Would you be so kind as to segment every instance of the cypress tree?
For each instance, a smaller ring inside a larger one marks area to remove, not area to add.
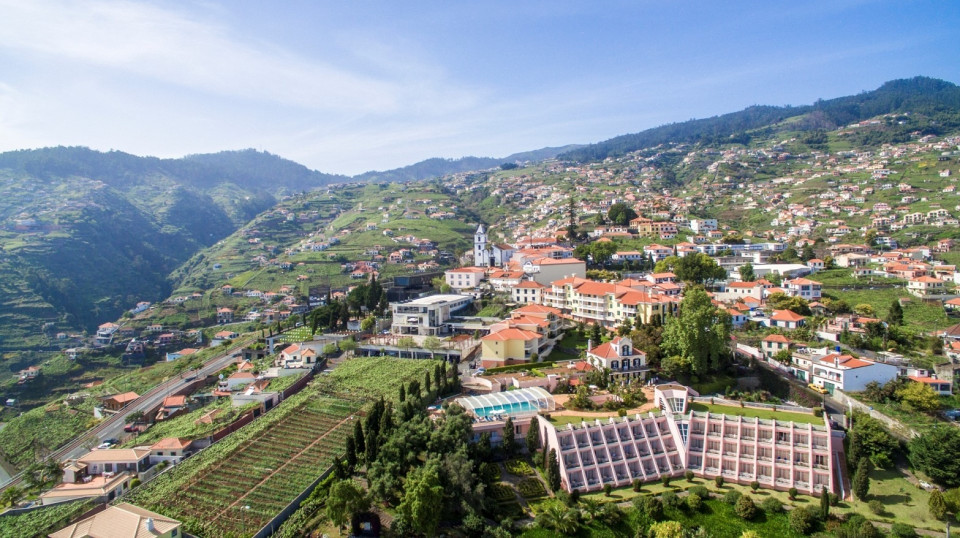
[[[405,387],[402,383],[399,388],[399,398],[398,398],[400,403],[404,403],[406,399],[406,392]]]
[[[424,377],[424,384],[425,392],[428,396],[431,391],[431,378],[429,372],[425,372]]]
[[[355,469],[357,462],[356,445],[353,435],[348,435],[345,442],[345,454],[346,462],[348,467],[351,472]]]
[[[526,436],[526,445],[529,454],[533,455],[539,447],[540,439],[540,433],[538,425],[538,421],[535,419],[531,421],[531,425]]]
[[[360,421],[358,419],[355,424],[353,436],[355,443],[356,456],[358,459],[360,455],[365,453],[365,438],[363,429]]]
[[[821,493],[820,503],[821,517],[822,521],[826,522],[829,516],[830,503],[829,499],[829,495],[826,486],[823,486]]]
[[[946,517],[947,511],[947,506],[942,494],[938,489],[934,489],[931,493],[928,503],[929,510],[931,515],[938,520],[942,520]]]
[[[865,501],[869,490],[869,480],[870,464],[869,459],[865,457],[861,457],[855,473],[852,480],[852,490],[858,500]]]
[[[514,455],[516,447],[514,424],[511,416],[506,421],[504,426],[502,446],[505,456],[509,458]]]
[[[551,449],[548,458],[548,473],[547,471],[549,486],[553,492],[558,492],[560,489],[561,481],[558,457],[555,449]]]

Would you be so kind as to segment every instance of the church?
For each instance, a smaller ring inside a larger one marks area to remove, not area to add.
[[[492,244],[488,242],[486,233],[482,224],[480,224],[475,234],[474,241],[474,265],[478,267],[504,267],[510,260],[514,252],[514,248],[504,244]]]

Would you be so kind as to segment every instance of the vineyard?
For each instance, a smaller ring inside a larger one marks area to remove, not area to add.
[[[203,536],[250,535],[268,522],[318,477],[343,450],[345,438],[352,430],[358,404],[316,396],[287,413],[285,419],[270,428],[263,429],[186,480],[173,478],[162,484],[163,477],[137,494],[150,493],[143,501],[148,508],[183,521],[189,532]]]
[[[421,378],[436,366],[436,361],[417,361],[383,358],[358,358],[343,362],[329,375],[318,376],[306,389],[282,402],[277,408],[134,491],[124,500],[182,521],[187,532],[200,536],[250,536],[260,529],[302,492],[331,465],[334,457],[343,453],[346,438],[352,431],[363,404],[381,396],[395,398],[399,383]]]

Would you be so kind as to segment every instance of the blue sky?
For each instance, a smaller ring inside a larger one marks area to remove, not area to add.
[[[429,157],[498,156],[548,146],[593,142],[666,123],[731,112],[753,104],[794,105],[871,90],[890,79],[923,75],[960,82],[960,3],[933,1],[719,2],[713,1],[551,2],[281,2],[245,1],[171,2],[0,0],[0,150],[72,144],[164,157],[252,147],[287,157],[324,172],[351,174],[406,165]]]

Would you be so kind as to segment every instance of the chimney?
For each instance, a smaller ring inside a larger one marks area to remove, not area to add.
[[[148,517],[145,522],[146,530],[151,533],[156,532],[154,521],[153,519]]]
[[[839,368],[839,355],[836,355],[834,359],[834,363],[836,368]]]

